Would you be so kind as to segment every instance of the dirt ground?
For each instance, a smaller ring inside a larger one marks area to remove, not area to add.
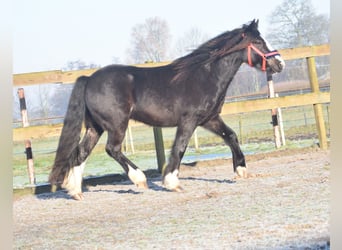
[[[62,191],[37,195],[32,195],[16,198],[13,202],[14,244],[13,249],[330,249],[329,225],[331,192],[330,187],[330,150],[320,150],[316,148],[309,148],[298,150],[284,150],[271,153],[248,156],[247,160],[250,177],[246,179],[235,178],[230,160],[220,160],[201,162],[193,166],[181,166],[180,177],[184,192],[180,193],[166,191],[162,188],[160,176],[149,177],[149,190],[141,190],[133,186],[130,181],[88,187],[84,194],[85,201],[73,201]]]

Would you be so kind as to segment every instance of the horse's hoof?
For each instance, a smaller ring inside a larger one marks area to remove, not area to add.
[[[176,186],[172,186],[163,184],[164,188],[168,190],[173,192],[177,192],[179,193],[184,192],[184,190],[180,185]]]
[[[238,177],[245,178],[249,177],[248,176],[247,172],[247,168],[245,167],[239,166],[236,168],[236,172],[238,176]]]
[[[72,194],[72,198],[78,201],[84,200],[84,196],[83,193],[78,193],[73,195]]]
[[[184,191],[183,190],[180,185],[180,183],[178,177],[178,170],[173,171],[175,172],[169,173],[164,177],[163,182],[163,186],[167,189],[173,191],[180,192]]]
[[[172,190],[171,191],[179,192],[183,192],[185,190],[180,186],[178,186]]]
[[[136,183],[136,185],[138,188],[145,189],[149,189],[148,185],[146,181],[138,183]]]

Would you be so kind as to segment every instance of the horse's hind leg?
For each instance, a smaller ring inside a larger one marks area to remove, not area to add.
[[[86,132],[81,142],[78,146],[77,153],[77,157],[76,161],[75,166],[70,169],[66,176],[62,185],[62,187],[69,191],[67,193],[77,200],[83,200],[82,188],[83,172],[86,162],[87,158],[98,141],[103,132],[99,127],[89,121],[86,120]]]
[[[216,134],[224,139],[225,143],[230,147],[232,153],[233,159],[233,166],[234,172],[235,172],[241,177],[247,177],[247,172],[244,154],[242,152],[240,148],[236,133],[229,127],[224,123],[220,116],[217,116],[210,120],[206,123],[202,125],[205,128]]]
[[[123,168],[127,174],[129,178],[137,187],[144,188],[148,188],[146,177],[142,171],[133,163],[121,152],[121,148],[122,142],[124,138],[125,132],[125,130],[121,129],[116,129],[118,130],[114,130],[108,131],[108,139],[106,147],[106,152],[120,164]]]

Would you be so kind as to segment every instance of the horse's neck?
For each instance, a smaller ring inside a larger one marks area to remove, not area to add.
[[[222,91],[226,91],[229,85],[230,84],[241,65],[243,63],[241,58],[237,55],[231,55],[218,61],[215,65],[216,69],[215,68],[217,80],[216,84]]]

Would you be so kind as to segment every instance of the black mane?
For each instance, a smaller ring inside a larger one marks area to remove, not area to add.
[[[172,62],[171,64],[177,71],[177,73],[171,82],[176,82],[179,80],[185,80],[189,76],[191,76],[194,72],[196,70],[202,66],[209,64],[218,60],[228,55],[229,54],[245,48],[250,42],[252,38],[261,35],[257,29],[257,24],[255,21],[251,21],[253,25],[249,25],[245,24],[242,28],[238,28],[231,31],[227,31],[213,38],[206,42],[201,45],[196,49],[189,54],[179,58]]]

